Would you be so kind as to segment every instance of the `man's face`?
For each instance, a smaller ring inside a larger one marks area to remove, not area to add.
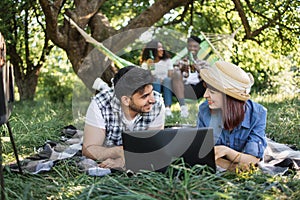
[[[187,47],[187,48],[190,53],[191,51],[194,56],[197,55],[198,51],[200,50],[200,46],[199,43],[198,43],[194,41],[189,41]]]
[[[155,103],[155,100],[153,92],[153,86],[151,85],[146,85],[142,94],[138,92],[131,96],[129,104],[129,109],[137,113],[150,112],[154,103]]]

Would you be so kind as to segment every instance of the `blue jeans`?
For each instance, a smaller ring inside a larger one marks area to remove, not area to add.
[[[153,83],[153,89],[158,92],[160,93],[163,92],[164,103],[166,107],[170,107],[172,103],[172,89],[171,78],[169,77],[165,77],[161,83],[160,80],[161,79],[156,78]]]

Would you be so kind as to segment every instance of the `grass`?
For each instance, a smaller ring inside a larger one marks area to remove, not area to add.
[[[51,171],[35,175],[22,175],[11,172],[7,169],[4,174],[6,199],[106,199],[300,199],[300,175],[293,173],[286,176],[271,176],[263,173],[255,168],[248,172],[213,174],[202,166],[196,166],[190,169],[177,165],[170,169],[167,174],[151,172],[139,173],[131,177],[125,173],[116,173],[103,177],[91,177],[79,171],[74,164],[75,160],[69,159],[59,162]],[[39,146],[43,145],[46,140],[59,140],[61,135],[60,131],[65,125],[73,124],[72,105],[59,103],[55,104],[44,101],[34,102],[16,102],[10,121],[20,159],[24,158],[34,153]],[[280,143],[292,144],[300,150],[300,126],[299,122],[300,100],[298,96],[290,97],[282,97],[277,95],[263,97],[255,95],[254,100],[264,105],[268,110],[267,136]],[[188,119],[180,119],[179,114],[179,107],[176,103],[172,107],[174,118],[167,118],[166,125],[186,124],[195,125],[199,102],[190,101],[188,105],[191,115]],[[4,125],[1,129],[6,133],[3,137],[3,158],[5,164],[15,161],[11,143],[4,140],[9,135]]]

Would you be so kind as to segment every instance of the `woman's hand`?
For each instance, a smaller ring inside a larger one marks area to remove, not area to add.
[[[149,58],[149,60],[148,58],[146,62],[149,70],[153,70],[154,68],[154,60],[153,60]]]
[[[214,147],[215,151],[215,158],[216,160],[220,158],[225,157],[226,157],[229,161],[229,157],[228,159],[227,157],[233,153],[232,151],[235,151],[230,148],[226,146],[222,145],[219,145]]]
[[[224,169],[233,170],[237,167],[244,169],[242,170],[247,170],[251,164],[257,164],[255,163],[259,162],[259,158],[256,158],[255,156],[248,154],[242,153],[223,145],[218,145],[214,147],[215,151],[215,156],[216,164]]]

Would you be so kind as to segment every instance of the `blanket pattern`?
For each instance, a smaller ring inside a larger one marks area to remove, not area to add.
[[[46,141],[44,145],[38,149],[35,154],[21,161],[21,168],[24,173],[35,174],[51,170],[53,166],[61,160],[76,157],[79,161],[77,164],[78,169],[87,174],[93,176],[103,176],[112,173],[114,170],[98,167],[98,163],[91,159],[82,156],[81,152],[83,137],[83,131],[75,128],[77,127],[70,125],[63,128],[60,142]],[[300,172],[300,151],[293,149],[287,145],[278,143],[268,138],[267,139],[267,147],[265,151],[264,158],[258,163],[258,167],[265,173],[272,175],[285,175],[291,170],[298,172]],[[18,167],[16,163],[13,163],[8,166],[11,171],[19,172]]]

